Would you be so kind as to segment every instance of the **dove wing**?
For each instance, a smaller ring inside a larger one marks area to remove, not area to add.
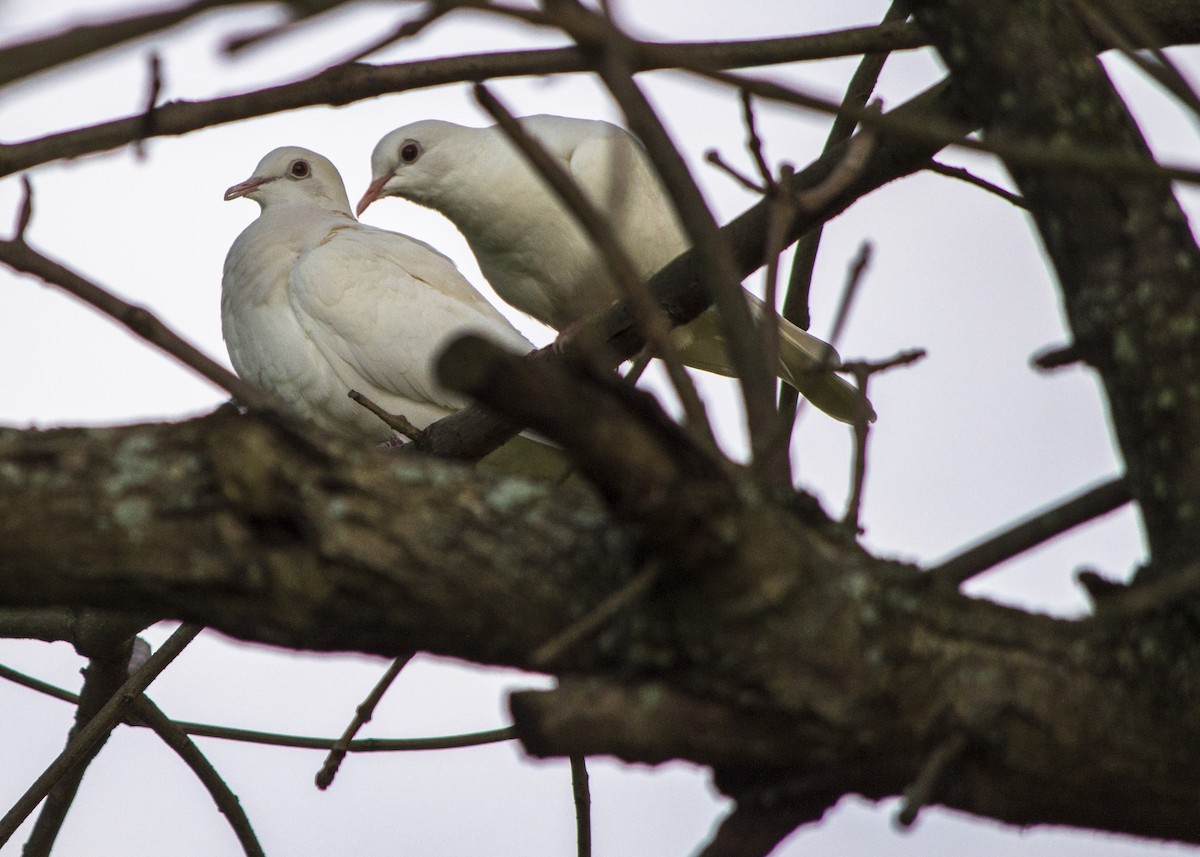
[[[463,278],[450,260],[423,244],[400,235],[353,223],[332,228],[326,238],[298,259],[292,271],[289,294],[302,325],[344,383],[371,396],[384,407],[413,410],[405,403],[392,401],[395,397],[446,412],[463,407],[464,400],[437,384],[433,368],[434,358],[450,339],[467,331],[485,334],[515,350],[528,351],[531,345]],[[418,426],[428,420],[406,413]]]

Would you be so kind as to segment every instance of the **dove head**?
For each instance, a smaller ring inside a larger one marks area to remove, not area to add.
[[[327,158],[304,148],[291,146],[274,149],[261,160],[250,178],[227,189],[224,195],[226,201],[241,197],[252,199],[265,210],[272,206],[294,204],[317,205],[349,214],[350,207],[343,181],[337,169]]]
[[[438,209],[445,178],[455,169],[456,164],[470,163],[470,152],[462,152],[461,159],[457,153],[460,148],[488,129],[471,128],[439,120],[424,120],[398,128],[384,136],[376,145],[371,155],[372,181],[355,209],[359,215],[374,201],[386,196],[398,196]]]

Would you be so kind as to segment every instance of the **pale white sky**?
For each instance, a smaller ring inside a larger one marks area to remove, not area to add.
[[[901,180],[857,204],[826,230],[813,297],[814,333],[827,334],[847,264],[863,240],[873,241],[876,256],[839,349],[845,357],[881,358],[915,346],[930,351],[924,363],[874,380],[875,427],[864,514],[867,545],[884,555],[935,561],[1018,516],[1119,472],[1096,383],[1081,369],[1041,377],[1028,368],[1032,353],[1066,341],[1058,298],[1028,220],[1018,210],[967,185],[927,175]],[[36,213],[28,237],[39,248],[155,314],[223,362],[218,309],[221,263],[232,239],[258,212],[249,201],[221,202],[224,188],[249,176],[262,154],[279,145],[303,145],[333,159],[355,199],[369,181],[369,152],[380,135],[399,125],[428,116],[485,125],[465,86],[393,95],[341,109],[312,108],[148,143],[145,162],[125,150],[35,169]],[[311,785],[322,754],[200,740],[238,795],[269,853],[562,855],[573,851],[573,818],[566,764],[523,761],[516,746],[351,758],[332,789],[322,794]],[[0,423],[44,426],[181,418],[221,402],[222,394],[66,295],[0,270]],[[146,94],[145,57],[153,47],[164,55],[165,99],[204,99],[314,72],[392,25],[396,8],[361,5],[229,61],[218,50],[224,37],[274,20],[263,10],[220,11],[161,38],[28,81],[0,101],[0,132],[8,143],[137,112]],[[278,653],[205,634],[152,686],[151,695],[172,717],[302,734],[336,735],[384,667],[376,658]],[[91,768],[55,854],[200,855],[235,853],[236,843],[191,774],[149,733],[122,728]],[[933,810],[909,833],[893,830],[894,806],[846,800],[823,821],[790,839],[779,854],[1144,855],[1183,850],[1092,834],[1016,830]],[[701,771],[681,764],[649,769],[596,760],[591,763],[597,855],[685,855],[695,850],[724,809]],[[504,691],[545,679],[422,658],[407,668],[365,734],[400,738],[489,728],[506,723]],[[1086,607],[1071,575],[1084,565],[1123,579],[1142,555],[1136,519],[1125,509],[1010,564],[976,584],[974,591],[1033,609],[1073,615]],[[637,32],[679,39],[723,39],[815,31],[876,21],[887,3],[797,4],[749,0],[737,3],[667,1],[614,4]],[[737,98],[673,73],[643,76],[722,221],[745,209],[753,199],[701,160],[709,147],[745,166]],[[62,746],[71,718],[69,706],[0,683],[7,728],[0,735],[0,805],[9,806]],[[456,15],[371,60],[381,62],[551,43],[546,37],[472,15]],[[809,411],[794,443],[800,481],[838,515],[844,502],[850,462],[849,432]],[[598,85],[578,76],[498,81],[493,88],[518,112],[617,118]],[[1118,61],[1111,64],[1161,156],[1180,163],[1196,152],[1196,124]],[[473,282],[484,284],[461,239],[438,215],[390,199],[369,209],[366,222],[415,235],[452,255]],[[802,165],[817,154],[826,132],[823,117],[763,106],[759,111],[770,158]],[[6,0],[0,7],[7,38],[139,3]],[[0,641],[0,661],[76,688],[81,661],[67,646]],[[892,107],[941,75],[930,53],[890,59],[880,89]],[[827,62],[771,71],[803,88],[836,98],[854,63]],[[721,437],[732,451],[742,448],[736,398],[727,381],[703,383]],[[20,184],[13,176],[0,181],[0,218],[15,216]],[[985,159],[950,156],[997,180],[1002,175]],[[537,343],[547,331],[509,313]],[[1200,68],[1200,52],[1173,53],[1188,68]],[[24,830],[0,854],[18,855]],[[145,635],[157,645],[170,629],[158,627]]]

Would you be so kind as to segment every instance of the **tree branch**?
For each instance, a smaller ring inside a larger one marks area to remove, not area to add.
[[[340,106],[382,95],[460,82],[517,76],[580,72],[591,68],[583,55],[576,47],[455,56],[380,66],[352,63],[335,66],[299,81],[200,102],[175,101],[156,109],[153,136],[176,136],[217,125],[314,105]],[[887,28],[868,27],[836,33],[743,42],[643,44],[637,60],[640,70],[676,67],[683,59],[690,65],[712,68],[748,67],[850,55],[870,51],[917,48],[925,41],[914,28],[901,25]],[[51,161],[114,149],[143,138],[143,114],[128,117],[17,143],[0,145],[0,177]]]
[[[1200,290],[1195,289],[1200,251],[1167,180],[1161,176],[1055,170],[1001,153],[1032,214],[1057,273],[1078,354],[1100,373],[1126,466],[1129,486],[1141,510],[1151,551],[1151,576],[1189,567],[1200,553],[1200,529],[1195,522],[1200,503],[1200,388],[1193,380],[1200,376]],[[914,13],[933,38],[966,97],[983,112],[986,138],[1040,140],[1045,146],[1067,154],[1082,146],[1107,148],[1130,162],[1154,163],[1134,121],[1094,54],[1093,44],[1068,12],[1046,0],[986,6],[961,0],[922,0],[913,4]]]
[[[736,513],[726,557],[707,568],[689,567],[685,585],[662,584],[557,658],[558,689],[513,697],[517,732],[534,754],[606,754],[651,764],[676,757],[715,767],[718,783],[742,803],[774,799],[800,806],[824,806],[848,791],[875,798],[903,793],[951,734],[963,733],[971,748],[935,795],[942,804],[1017,824],[1056,823],[1197,842],[1193,787],[1200,775],[1200,689],[1178,677],[1200,654],[1199,636],[1171,620],[1172,600],[1118,622],[1057,620],[962,597],[903,566],[866,555],[825,518],[751,501]],[[189,423],[93,430],[0,431],[0,605],[113,607],[196,620],[241,638],[311,649],[394,653],[409,647],[489,664],[527,667],[538,647],[638,573],[632,537],[593,496],[575,489],[493,478],[445,463],[376,454],[322,440],[323,455],[262,419],[225,410]]]

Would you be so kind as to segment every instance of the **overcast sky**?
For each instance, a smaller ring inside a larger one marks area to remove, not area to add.
[[[1058,297],[1030,222],[1020,211],[963,183],[925,174],[897,182],[858,203],[825,231],[813,294],[814,334],[827,335],[848,264],[863,241],[873,242],[874,260],[839,348],[845,358],[882,358],[915,346],[929,350],[925,362],[875,379],[872,398],[878,413],[864,511],[867,546],[881,554],[922,562],[941,558],[1023,514],[1120,472],[1096,382],[1080,368],[1042,376],[1028,368],[1032,353],[1067,341]],[[220,266],[231,241],[259,212],[250,201],[222,202],[223,189],[248,177],[261,156],[279,145],[303,145],[333,159],[355,200],[369,182],[369,153],[381,134],[422,117],[487,124],[464,86],[398,94],[340,109],[313,108],[149,142],[145,161],[125,150],[37,168],[31,243],[129,300],[142,304],[209,354],[227,363],[219,325]],[[322,754],[199,740],[240,798],[269,854],[560,855],[573,853],[573,813],[566,765],[524,761],[514,744],[432,753],[352,757],[328,793],[311,786]],[[0,269],[0,424],[47,426],[178,419],[207,411],[223,400],[222,393],[61,292]],[[219,11],[171,34],[30,80],[0,101],[3,143],[138,112],[146,96],[146,57],[153,47],[164,56],[164,99],[202,99],[305,76],[378,36],[396,21],[396,7],[357,6],[229,60],[219,49],[225,37],[275,21],[266,10]],[[150,694],[171,717],[300,734],[336,736],[384,668],[378,658],[282,654],[206,633],[152,686]],[[232,836],[189,771],[149,732],[122,728],[89,772],[55,854],[206,855],[237,853]],[[1070,831],[1019,831],[941,811],[926,812],[912,832],[898,833],[891,822],[896,806],[846,799],[820,823],[796,834],[778,854],[1138,855],[1184,853],[1180,848]],[[700,770],[679,763],[648,770],[595,759],[591,764],[597,855],[686,855],[697,848],[726,807]],[[1143,554],[1136,517],[1124,509],[1005,566],[976,583],[971,591],[1030,609],[1075,616],[1087,607],[1072,575],[1082,566],[1124,580]],[[383,737],[435,735],[506,725],[505,690],[546,680],[421,657],[402,674],[364,735]],[[817,31],[878,21],[886,2],[811,3],[615,1],[621,18],[638,34],[673,39],[728,39]],[[737,98],[674,73],[643,78],[722,221],[754,202],[746,192],[702,161],[710,147],[748,169]],[[6,728],[0,732],[0,804],[9,806],[61,748],[73,712],[67,705],[0,682]],[[474,15],[455,15],[370,61],[383,62],[553,43],[546,36]],[[799,483],[840,515],[849,481],[849,430],[809,410],[794,441]],[[615,109],[589,77],[496,81],[494,88],[516,112],[617,119]],[[1116,60],[1109,64],[1162,159],[1195,164],[1196,123]],[[414,235],[451,255],[472,281],[487,289],[460,236],[438,216],[395,199],[371,206],[365,222]],[[818,154],[827,128],[822,116],[763,106],[759,111],[769,158],[802,166]],[[78,0],[0,0],[0,20],[7,39],[138,4]],[[68,646],[0,641],[0,661],[66,687],[78,687],[81,661]],[[880,87],[886,106],[895,106],[941,76],[932,53],[890,58]],[[770,71],[805,90],[837,98],[854,63],[825,62]],[[733,455],[743,448],[737,400],[728,382],[708,379],[703,387],[721,437]],[[12,176],[0,182],[0,220],[16,215],[20,183]],[[988,160],[949,153],[946,158],[1003,181]],[[548,331],[505,309],[539,345]],[[1200,68],[1200,53],[1181,49],[1171,54],[1187,68]],[[160,625],[144,635],[157,646],[171,629]],[[18,855],[23,829],[0,854]]]

